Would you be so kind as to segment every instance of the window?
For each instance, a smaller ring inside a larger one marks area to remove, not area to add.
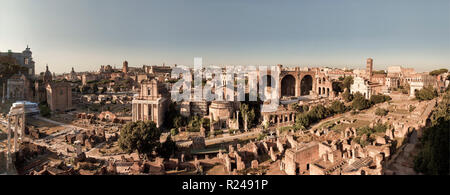
[[[147,91],[147,95],[150,96],[151,96],[151,88],[148,88]]]

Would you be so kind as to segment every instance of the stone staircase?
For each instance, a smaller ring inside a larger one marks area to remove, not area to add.
[[[357,170],[361,168],[362,167],[369,165],[374,160],[370,157],[366,157],[366,158],[359,159],[357,160],[353,163],[347,166],[343,169],[343,172],[352,172]]]
[[[331,174],[332,173],[336,170],[346,165],[347,163],[348,162],[341,160],[343,161],[341,161],[334,166],[325,170],[325,175]]]

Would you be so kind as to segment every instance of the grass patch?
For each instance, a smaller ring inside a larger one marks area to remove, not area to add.
[[[336,131],[338,132],[346,130],[345,129],[350,127],[357,128],[365,126],[368,126],[370,123],[370,121],[362,120],[357,120],[353,123],[348,124],[346,123],[341,123],[337,125],[335,125],[330,129]]]

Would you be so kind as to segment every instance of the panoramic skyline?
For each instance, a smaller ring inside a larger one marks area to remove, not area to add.
[[[203,57],[204,65],[270,65],[325,66],[343,68],[365,68],[365,58],[374,57],[374,69],[383,69],[390,65],[400,65],[414,68],[418,71],[428,71],[439,68],[449,68],[450,62],[450,0],[437,0],[432,2],[404,0],[394,1],[354,1],[350,0],[336,1],[258,1],[257,5],[250,1],[208,1],[204,0],[182,1],[142,1],[138,0],[126,1],[111,0],[105,1],[57,1],[53,0],[33,1],[26,0],[10,1],[1,1],[0,12],[0,51],[4,52],[10,49],[15,52],[20,52],[30,45],[36,64],[36,73],[44,71],[47,63],[55,73],[70,72],[72,66],[77,71],[96,71],[102,65],[122,66],[122,61],[126,60],[133,66],[160,64],[192,65],[194,57]]]

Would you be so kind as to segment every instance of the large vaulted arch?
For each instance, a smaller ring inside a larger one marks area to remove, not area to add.
[[[281,96],[295,96],[296,81],[294,77],[291,75],[286,75],[281,81]]]
[[[306,75],[302,78],[300,86],[301,85],[300,89],[301,87],[301,93],[302,97],[304,95],[309,95],[311,90],[312,90],[313,83],[313,79],[312,76],[308,75]]]

